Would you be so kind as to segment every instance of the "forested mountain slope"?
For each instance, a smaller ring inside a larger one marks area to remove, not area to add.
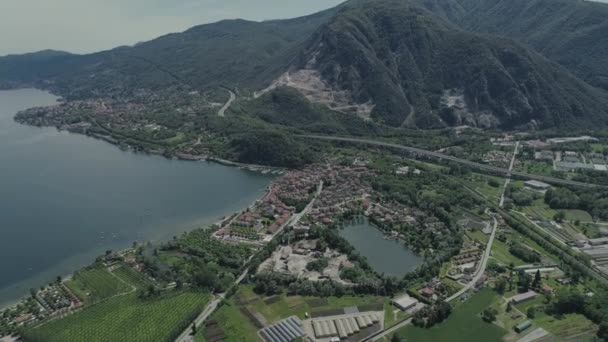
[[[606,31],[596,17],[588,13],[588,20],[569,22],[558,14],[571,5],[563,0],[512,0],[513,8],[507,9],[507,2],[495,0],[352,0],[338,7],[301,18],[260,22],[233,20],[198,26],[184,32],[167,35],[148,42],[87,55],[76,55],[52,51],[0,58],[0,87],[35,86],[52,90],[69,100],[111,98],[123,101],[172,101],[187,94],[199,94],[225,87],[237,90],[245,100],[251,97],[257,99],[284,86],[294,88],[310,102],[324,106],[337,113],[357,116],[378,124],[396,127],[431,128],[466,124],[485,128],[604,128],[608,122],[608,95],[571,74],[565,67],[576,72],[597,84],[604,77],[590,65],[600,65],[599,51],[608,37],[598,37],[597,50],[582,47],[597,36],[595,29]],[[255,103],[256,112],[264,120],[289,125],[293,122],[301,124],[301,120],[281,120],[277,107],[268,105],[269,100],[280,98],[271,96]],[[525,41],[547,56],[558,55],[562,67],[514,40],[489,35],[485,32],[501,33]],[[550,17],[542,27],[535,27],[538,15]],[[570,45],[559,41],[559,32],[564,32],[564,41],[571,40]],[[576,54],[586,57],[576,64]],[[592,5],[580,4],[582,10]],[[261,107],[265,103],[270,111]]]
[[[528,45],[552,60],[557,62],[590,84],[608,89],[608,4],[579,0],[418,0],[429,10],[448,19],[465,30],[504,36],[517,40]]]
[[[347,6],[314,34],[291,73],[291,80],[298,77],[311,84],[310,88],[316,84],[324,84],[324,92],[334,96],[335,107],[352,102],[367,109],[372,119],[393,126],[433,127],[466,124],[477,126],[511,128],[525,125],[533,127],[605,125],[608,112],[606,94],[588,85],[554,63],[508,39],[483,36],[461,30],[427,11],[408,2],[395,1],[361,1]],[[303,92],[314,100],[322,102],[326,94],[314,94],[307,90]],[[305,71],[308,79],[301,77]]]

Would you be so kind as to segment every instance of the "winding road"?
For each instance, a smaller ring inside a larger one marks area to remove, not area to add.
[[[218,112],[218,116],[223,117],[225,116],[225,112],[236,99],[236,95],[233,91],[229,90],[228,90],[230,97],[229,99]]]
[[[482,164],[467,160],[447,155],[441,153],[408,146],[380,141],[365,139],[327,136],[313,135],[297,135],[296,137],[308,139],[345,142],[372,145],[398,149],[413,153],[450,161],[472,167],[478,170],[486,171],[501,174],[508,177],[512,176],[516,176],[521,178],[537,180],[549,183],[574,186],[589,188],[608,188],[607,186],[596,184],[579,182],[547,176],[538,175],[515,171],[503,168]]]

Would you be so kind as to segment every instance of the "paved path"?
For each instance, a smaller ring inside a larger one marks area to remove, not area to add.
[[[472,280],[459,291],[446,299],[447,303],[457,298],[476,285],[483,275],[487,266],[487,263],[489,259],[494,239],[495,239],[498,224],[498,220],[493,216],[492,218],[494,222],[492,232],[489,240],[484,251],[481,261],[480,266]]]
[[[204,322],[217,308],[221,301],[225,299],[227,293],[226,292],[216,296],[205,308],[201,314],[195,319],[193,323],[199,328]],[[191,335],[192,330],[192,324],[190,324],[175,341],[178,342],[193,342],[195,337]],[[237,286],[248,274],[248,268],[235,280],[233,286]]]
[[[531,174],[515,171],[510,171],[507,169],[478,163],[432,151],[425,150],[418,148],[380,141],[364,139],[326,136],[311,135],[300,135],[296,137],[320,140],[348,142],[387,147],[403,150],[413,153],[450,161],[468,166],[479,170],[502,174],[508,176],[512,175],[527,179],[532,179],[555,184],[559,184],[590,188],[608,188],[608,186],[590,183],[586,183],[546,176]]]
[[[509,174],[505,181],[501,195],[499,205],[502,208],[504,204],[506,190],[511,179],[510,174]],[[508,171],[511,172],[513,168],[516,157],[518,150],[519,145],[519,141],[517,141],[515,145],[515,146],[512,158],[510,164]]]
[[[236,96],[235,93],[230,90],[228,90],[230,94],[230,98],[218,112],[218,116],[223,117],[225,116],[225,111],[229,108],[232,103],[232,102],[236,100]]]

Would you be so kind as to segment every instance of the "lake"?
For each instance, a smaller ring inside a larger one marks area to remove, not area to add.
[[[361,255],[365,257],[372,268],[379,273],[383,273],[390,276],[401,277],[414,270],[423,262],[423,258],[418,256],[408,249],[405,246],[401,241],[386,238],[382,232],[365,218],[358,217],[354,219],[346,222],[344,228],[339,230],[339,234],[351,244]]]
[[[28,89],[12,91],[0,91],[0,306],[5,305],[29,293],[29,288],[40,286],[92,262],[96,256],[109,249],[120,249],[128,247],[135,241],[156,241],[168,239],[185,231],[210,224],[222,217],[245,208],[262,195],[273,177],[207,162],[187,162],[123,151],[112,145],[85,136],[58,131],[54,128],[36,128],[15,123],[12,118],[16,112],[30,107],[56,104],[56,97],[41,91]]]

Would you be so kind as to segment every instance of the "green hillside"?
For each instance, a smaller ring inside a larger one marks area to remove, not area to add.
[[[428,9],[447,18],[464,29],[476,32],[500,35],[515,39],[530,46],[548,58],[560,64],[590,84],[608,89],[608,17],[608,4],[579,0],[420,0]]]
[[[561,127],[606,125],[606,94],[590,86],[541,56],[510,40],[473,34],[459,29],[421,8],[403,1],[368,1],[349,6],[316,32],[305,52],[301,56],[300,69],[312,64],[334,88],[347,89],[360,104],[372,100],[376,106],[371,114],[375,120],[393,126],[410,126],[426,128],[465,124],[484,127]],[[462,96],[467,108],[457,110],[441,103],[446,90]]]

